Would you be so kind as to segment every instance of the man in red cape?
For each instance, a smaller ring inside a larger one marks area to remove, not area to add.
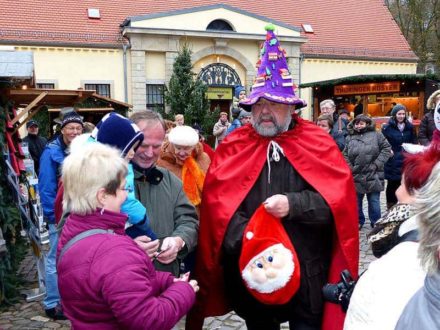
[[[252,110],[252,125],[246,125],[232,132],[218,148],[205,179],[201,211],[198,252],[195,273],[201,287],[196,305],[187,319],[187,329],[200,329],[204,317],[224,314],[233,309],[245,319],[248,329],[279,329],[279,322],[290,321],[290,329],[342,329],[345,316],[340,306],[330,303],[323,305],[322,288],[325,283],[338,283],[342,269],[348,269],[356,279],[358,271],[359,243],[355,188],[350,171],[336,145],[329,135],[310,122],[303,120],[294,114],[295,106],[302,107],[305,103],[295,95],[288,82],[289,76],[287,65],[272,29],[269,26],[265,44],[262,48],[263,57],[250,97],[239,104],[243,107]],[[280,218],[298,254],[301,271],[300,289],[286,305],[265,305],[252,298],[245,288],[238,267],[242,236],[245,227],[253,213],[262,202],[269,213]],[[272,65],[266,53],[272,53],[279,49],[278,58],[282,59]],[[261,75],[271,72],[271,79],[259,79]]]

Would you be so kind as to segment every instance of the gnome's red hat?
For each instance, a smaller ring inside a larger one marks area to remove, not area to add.
[[[244,232],[242,248],[239,263],[240,270],[245,285],[250,293],[259,301],[266,304],[285,304],[291,299],[298,289],[300,284],[300,268],[296,252],[282,224],[280,219],[273,216],[266,211],[262,204],[255,212],[248,224]]]

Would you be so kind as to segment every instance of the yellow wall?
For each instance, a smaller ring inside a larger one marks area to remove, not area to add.
[[[205,31],[208,24],[214,20],[219,19],[225,20],[233,27],[234,31],[241,33],[261,34],[265,34],[264,26],[269,22],[263,21],[253,17],[244,15],[227,9],[217,8],[218,9],[207,10],[202,12],[197,12],[150,19],[146,19],[142,21],[131,21],[131,27],[142,27],[166,29],[181,30],[188,30]],[[277,35],[290,36],[300,36],[299,32],[275,25]]]
[[[393,62],[377,61],[364,61],[344,60],[306,59],[302,62],[301,71],[301,83],[305,83],[321,81],[351,76],[375,74],[416,74],[416,63]],[[308,105],[303,112],[303,117],[309,119],[311,118],[312,97],[310,88],[300,89],[300,96],[307,101]]]
[[[111,97],[120,101],[124,101],[123,70],[123,54],[122,49],[98,49],[76,48],[38,47],[28,47],[22,46],[15,49],[20,50],[33,51],[36,81],[56,80],[58,89],[76,89],[83,87],[80,81],[91,81],[111,84]]]
[[[146,57],[145,55],[146,63],[145,67],[146,69],[146,79],[163,80],[165,77],[165,53],[161,52],[146,52]]]

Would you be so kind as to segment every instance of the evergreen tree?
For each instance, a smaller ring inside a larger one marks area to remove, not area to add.
[[[212,128],[218,118],[218,113],[209,111],[209,101],[207,100],[206,93],[208,88],[206,84],[200,80],[196,79],[196,74],[192,71],[191,56],[192,52],[188,44],[183,45],[177,56],[173,65],[173,71],[168,88],[165,92],[165,98],[166,102],[170,107],[170,112],[166,114],[163,113],[164,117],[174,121],[174,115],[179,114],[183,114],[185,118],[185,124],[191,126],[195,124],[200,125],[205,133],[212,134]]]

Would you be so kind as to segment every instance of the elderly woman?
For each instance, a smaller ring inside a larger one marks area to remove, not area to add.
[[[417,251],[423,242],[418,243],[419,219],[425,214],[430,212],[432,206],[438,204],[438,198],[432,197],[433,204],[428,204],[423,208],[417,207],[417,200],[420,192],[425,191],[436,184],[439,188],[440,150],[430,149],[419,154],[411,155],[406,154],[401,184],[396,193],[399,203],[392,207],[378,222],[369,236],[373,252],[379,259],[372,262],[366,272],[359,278],[352,296],[345,321],[344,330],[361,330],[374,329],[393,330],[406,304],[417,290],[422,287],[425,273],[421,266]],[[404,329],[422,329],[417,326],[409,326]],[[437,248],[440,243],[437,238]],[[436,213],[438,217],[438,206]]]
[[[65,315],[69,318],[74,329],[170,329],[189,311],[195,300],[195,292],[199,289],[195,280],[188,281],[188,275],[178,279],[168,273],[156,271],[150,259],[123,230],[128,216],[120,212],[121,206],[127,197],[126,183],[127,165],[125,160],[120,157],[120,151],[104,145],[96,143],[85,146],[82,152],[72,153],[63,163],[64,205],[71,212],[63,228],[58,245],[58,283]]]
[[[163,144],[157,165],[166,168],[183,181],[183,190],[190,201],[196,208],[198,213],[202,194],[202,190],[206,172],[209,166],[211,161],[208,155],[203,151],[203,147],[199,140],[199,135],[194,129],[188,126],[177,126],[171,130],[168,136],[168,141]]]

